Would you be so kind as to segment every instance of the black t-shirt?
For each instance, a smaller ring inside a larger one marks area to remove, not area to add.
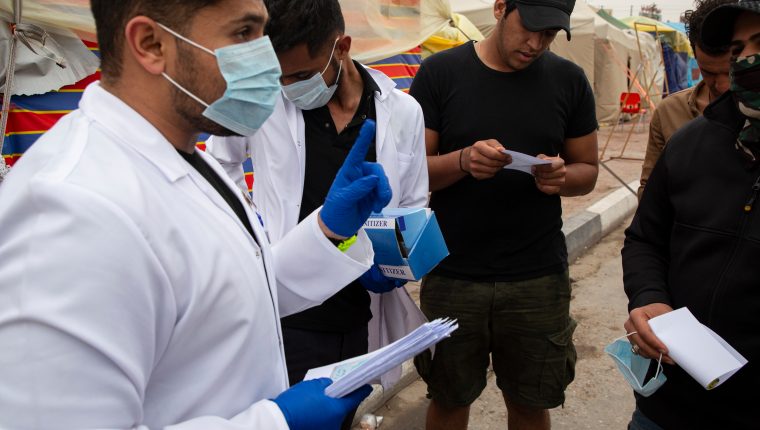
[[[303,112],[305,124],[305,171],[303,193],[299,221],[307,217],[315,210],[323,204],[332,183],[359,134],[365,119],[376,120],[374,97],[379,88],[366,70],[358,63],[354,62],[364,82],[363,94],[353,118],[339,134],[327,106]],[[322,304],[282,319],[282,325],[287,327],[319,331],[348,332],[366,324],[372,317],[369,307],[370,299],[366,290],[358,281],[354,281]],[[367,153],[367,161],[375,161],[376,157],[375,145],[373,141]]]
[[[413,82],[409,93],[422,105],[426,127],[439,133],[439,153],[444,154],[459,150],[480,140],[497,139],[505,148],[533,155],[543,154],[554,156],[562,153],[565,139],[585,136],[597,129],[593,92],[581,68],[548,51],[526,69],[509,73],[496,71],[486,66],[476,55],[472,42],[431,56],[425,60]],[[446,188],[432,194],[430,206],[435,212],[451,254],[435,269],[435,273],[455,278],[488,281],[511,281],[529,279],[561,271],[567,267],[567,252],[562,227],[560,196],[547,196],[538,190],[531,175],[511,170],[503,170],[491,179],[479,181],[469,176]]]
[[[256,240],[253,230],[243,206],[233,190],[229,188],[222,179],[201,157],[196,150],[191,154],[178,150],[177,152],[202,176],[206,179],[213,188],[217,191],[230,207],[243,224],[246,229],[252,237]]]

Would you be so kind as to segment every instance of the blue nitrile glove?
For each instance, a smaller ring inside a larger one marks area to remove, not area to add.
[[[359,277],[359,281],[367,290],[375,293],[380,294],[388,292],[405,285],[408,281],[397,279],[389,278],[384,275],[376,264],[373,264],[369,270]]]
[[[375,134],[375,123],[371,120],[366,120],[361,129],[359,135],[335,179],[328,193],[320,213],[320,217],[327,228],[335,234],[345,237],[353,236],[362,227],[372,211],[379,212],[390,202],[392,195],[391,187],[381,165],[364,161],[369,147]]]
[[[339,429],[347,414],[355,410],[364,399],[371,393],[372,389],[369,385],[365,385],[352,393],[342,398],[331,398],[325,395],[324,391],[333,382],[328,377],[300,382],[283,392],[272,401],[281,409],[290,430],[322,430]]]

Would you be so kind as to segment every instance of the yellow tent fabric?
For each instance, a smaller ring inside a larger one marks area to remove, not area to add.
[[[672,33],[678,31],[662,22],[647,17],[639,16],[632,16],[628,17],[620,18],[620,20],[633,29],[635,23],[640,31],[653,32],[658,31],[661,33]]]
[[[666,24],[647,17],[636,16],[619,19],[631,28],[650,33],[658,32],[668,42],[675,52],[686,53],[692,58],[694,55],[688,38],[685,34]]]
[[[480,41],[484,39],[483,35],[480,31],[471,21],[461,14],[453,13],[450,23],[445,27],[426,40],[422,45],[422,54],[423,58],[438,52],[446,50],[463,44],[471,40]]]

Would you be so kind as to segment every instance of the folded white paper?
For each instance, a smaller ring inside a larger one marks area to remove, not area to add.
[[[337,398],[345,396],[366,384],[376,382],[380,376],[432,346],[449,336],[458,326],[455,320],[445,319],[438,319],[421,326],[403,338],[383,348],[362,356],[307,371],[304,380],[316,379],[325,377],[333,379],[333,383],[325,389],[325,394],[330,397]]]
[[[650,320],[649,323],[654,333],[667,347],[671,358],[701,385],[706,389],[710,390],[722,384],[748,362],[745,358],[723,339],[709,328],[699,322],[687,308],[683,307],[679,309],[659,316]]]
[[[551,164],[550,160],[539,159],[539,158],[515,151],[504,149],[500,152],[510,155],[512,158],[512,162],[504,167],[504,169],[518,170],[532,175],[532,166]]]

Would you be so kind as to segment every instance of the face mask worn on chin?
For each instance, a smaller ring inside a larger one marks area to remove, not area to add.
[[[633,353],[631,344],[625,338],[635,333],[631,333],[617,339],[605,347],[604,351],[615,361],[619,370],[634,391],[645,397],[648,397],[655,393],[667,380],[662,370],[662,354],[657,363],[657,370],[655,374],[648,382],[644,383],[651,361],[652,360]]]
[[[730,90],[733,94],[738,104],[739,109],[747,120],[744,127],[739,136],[739,142],[756,146],[760,139],[760,54],[755,54],[750,56],[738,58],[731,63],[730,72]]]
[[[159,22],[159,26],[177,38],[216,57],[219,68],[226,82],[227,87],[222,97],[210,104],[206,103],[163,72],[162,76],[184,93],[206,107],[203,116],[228,129],[242,136],[251,136],[260,128],[273,111],[281,86],[279,82],[281,72],[277,58],[268,35],[252,41],[222,47],[213,51],[184,37]]]
[[[322,72],[314,74],[311,78],[288,85],[282,87],[285,97],[297,107],[303,110],[312,110],[326,105],[333,96],[337,88],[342,68],[342,60],[340,60],[338,73],[334,84],[329,87],[325,83],[323,75],[330,66],[339,39],[336,39],[329,59],[327,64]]]

